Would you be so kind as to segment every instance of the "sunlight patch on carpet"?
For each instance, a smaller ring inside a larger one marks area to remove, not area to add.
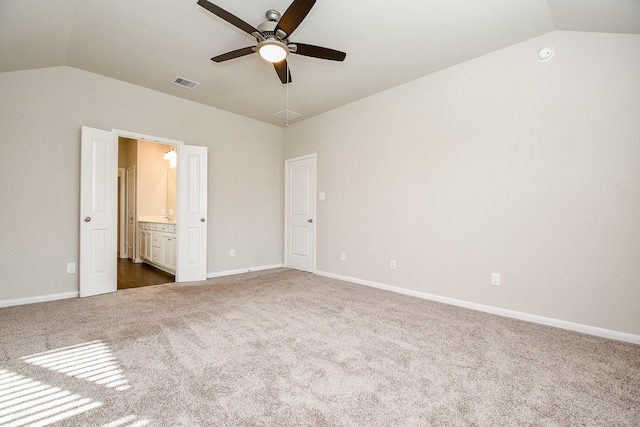
[[[103,404],[59,388],[50,386],[41,382],[0,368],[0,426],[17,427],[24,426],[37,427],[46,426],[65,419],[96,408]]]
[[[124,417],[117,420],[104,425],[101,427],[142,427],[148,425],[150,422],[150,420],[144,419],[138,419],[138,417],[134,415],[129,415],[131,416]]]
[[[42,367],[60,373],[77,378],[120,391],[126,390],[130,388],[128,381],[123,375],[118,363],[107,344],[98,340],[23,357],[22,360],[30,364]]]

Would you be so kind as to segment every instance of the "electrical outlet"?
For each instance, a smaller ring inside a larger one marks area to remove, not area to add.
[[[392,259],[391,261],[390,259],[390,268],[392,269],[396,269],[396,260]]]
[[[496,273],[492,273],[491,276],[491,285],[496,286],[500,286],[500,274]]]
[[[345,253],[340,253],[340,261],[344,262],[346,261],[346,257]]]
[[[67,274],[75,274],[76,272],[76,263],[67,263]]]
[[[229,253],[229,257],[235,257],[235,251],[234,249],[230,249]]]

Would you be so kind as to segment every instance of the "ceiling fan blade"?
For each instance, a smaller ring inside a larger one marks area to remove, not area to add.
[[[276,27],[276,31],[279,29],[283,31],[288,35],[289,35],[297,28],[307,15],[315,3],[315,0],[295,0],[283,14]]]
[[[332,49],[318,46],[300,43],[292,43],[298,48],[291,52],[297,54],[307,56],[323,59],[337,61],[343,61],[346,57],[346,53]]]
[[[283,84],[286,84],[291,82],[291,76],[290,72],[288,68],[286,59],[285,59],[277,63],[274,63],[274,67],[280,79]]]
[[[224,20],[242,30],[251,35],[259,31],[255,28],[241,19],[223,9],[218,6],[211,3],[205,0],[198,0],[197,4]]]
[[[255,47],[247,47],[228,52],[217,56],[210,59],[213,61],[218,63],[237,58],[251,54],[255,52]]]

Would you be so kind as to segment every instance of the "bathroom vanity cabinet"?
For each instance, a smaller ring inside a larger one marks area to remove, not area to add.
[[[142,260],[168,273],[175,274],[176,264],[176,225],[171,223],[145,222],[139,222],[138,235],[139,233],[139,255]]]

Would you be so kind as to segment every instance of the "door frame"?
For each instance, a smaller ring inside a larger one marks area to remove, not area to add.
[[[163,138],[158,136],[153,136],[121,129],[111,129],[111,132],[115,133],[119,138],[125,138],[158,143],[158,144],[171,145],[177,148],[184,144],[184,141],[180,141],[176,139]],[[133,249],[133,262],[142,262],[137,253],[140,246],[140,242],[138,242],[138,220],[137,215],[133,222],[133,238],[134,242]],[[176,214],[176,227],[178,227],[178,221],[180,221]],[[177,280],[177,273],[178,267],[176,264],[176,282]],[[179,238],[176,234],[176,239],[180,239]],[[179,153],[179,150],[175,151]]]
[[[142,140],[164,144],[177,146],[184,145],[183,141],[164,138],[142,134],[134,132],[116,129],[111,129],[111,132],[116,133],[120,137],[138,140]]]
[[[129,188],[132,180],[134,190],[133,199],[136,200],[136,179],[137,175],[136,170],[136,163],[132,166],[129,166],[126,170],[127,179],[126,186],[126,196],[125,217],[126,221],[125,228],[127,243],[131,243],[132,250],[130,259],[129,257],[128,244],[126,249],[127,253],[126,257],[135,263],[141,263],[137,256],[138,248],[137,235],[138,237],[137,228],[134,222],[132,233],[133,242],[128,241],[130,230],[129,232],[128,213],[131,211],[127,209],[128,207],[130,197]],[[135,202],[132,210],[135,218],[136,215],[136,205]],[[129,180],[129,174],[130,170],[132,176]]]
[[[177,148],[185,144],[183,141],[147,135],[139,133],[124,130],[114,129],[112,127],[111,132],[116,134],[118,138],[126,138],[136,140],[142,140],[150,142],[173,146]],[[133,237],[134,241],[133,250],[133,262],[139,263],[144,262],[138,256],[138,249],[140,244],[138,241],[138,228],[137,213],[133,223]],[[176,228],[178,226],[179,219],[176,214]],[[177,280],[177,273],[178,265],[176,265],[176,282]]]
[[[314,220],[312,224],[312,236],[313,240],[312,245],[312,273],[316,275],[317,242],[317,159],[317,153],[313,153],[285,160],[284,205],[284,266],[288,268],[288,240],[289,236],[288,225],[288,214],[287,214],[289,199],[289,189],[288,180],[290,164],[297,161],[311,159],[313,162],[313,177],[315,184],[313,195],[313,201],[314,199],[312,216]]]
[[[119,222],[118,221],[119,226],[118,230],[119,240],[119,248],[120,258],[127,258],[126,235],[126,227],[127,229],[125,212],[126,192],[126,168],[118,168],[118,172],[119,184],[118,188],[119,194],[119,203],[120,209],[118,210]]]

